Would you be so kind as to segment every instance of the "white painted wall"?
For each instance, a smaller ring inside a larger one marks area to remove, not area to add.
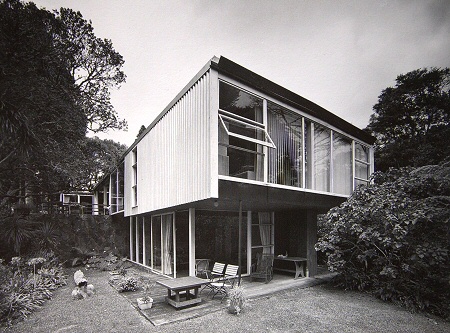
[[[217,84],[217,73],[211,69],[203,75],[179,98],[142,139],[137,145],[138,193],[138,207],[132,207],[132,152],[130,151],[125,158],[125,216],[134,215],[218,196],[218,184],[217,165],[217,148],[218,142],[217,129],[218,107]]]

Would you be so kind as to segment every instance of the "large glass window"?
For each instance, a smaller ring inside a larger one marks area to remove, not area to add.
[[[269,172],[268,181],[272,183],[301,187],[303,186],[302,179],[303,152],[302,127],[302,117],[270,101],[267,103],[268,115],[268,132],[274,142],[276,149],[272,149],[268,151],[269,166],[268,168]]]
[[[137,168],[138,168],[137,161],[137,146],[132,152],[132,174],[133,172],[132,179],[132,190],[133,206],[137,206],[138,202],[137,185],[138,181],[138,177]]]
[[[352,178],[353,180],[352,167],[352,141],[348,138],[333,131],[333,192],[343,194],[350,195],[353,189]]]
[[[264,177],[263,173],[264,165],[264,153],[263,146],[273,146],[273,142],[267,132],[263,123],[263,100],[242,90],[221,81],[219,84],[219,174],[241,178],[263,181]]]
[[[331,140],[330,130],[323,126],[318,124],[314,124],[314,156],[313,160],[314,166],[313,170],[314,178],[314,185],[313,189],[317,190],[326,191],[330,191],[330,178]]]
[[[350,195],[355,185],[368,183],[371,165],[369,147],[356,143],[348,137],[331,129],[327,126],[312,121],[274,102],[266,100],[225,82],[219,81],[219,174],[229,176],[315,190]]]
[[[220,109],[245,118],[251,120],[262,123],[263,111],[263,100],[256,96],[250,94],[238,88],[228,84],[220,80],[219,85],[219,107]]]

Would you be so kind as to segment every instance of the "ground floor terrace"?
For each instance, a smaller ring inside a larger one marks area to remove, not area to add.
[[[153,300],[152,308],[144,310],[139,309],[136,301],[138,297],[143,297],[145,293],[140,289],[134,292],[119,293],[149,321],[156,326],[178,322],[206,315],[215,312],[223,310],[227,305],[227,301],[222,301],[220,295],[216,297],[209,293],[209,289],[205,288],[200,291],[199,295],[201,302],[193,306],[177,309],[167,303],[166,299],[167,293],[166,289],[155,282],[171,278],[152,273],[149,269],[139,265],[135,265],[127,268],[127,276],[131,276],[141,281],[154,285],[151,291],[151,296]],[[298,289],[310,287],[330,281],[334,274],[327,271],[325,267],[319,266],[316,277],[312,278],[293,279],[290,274],[280,273],[275,273],[273,279],[270,283],[266,284],[260,281],[250,281],[250,278],[244,276],[239,283],[244,289],[246,298],[250,300],[259,298],[292,289]]]
[[[221,180],[219,188],[219,198],[206,200],[150,213],[126,218],[129,228],[129,256],[130,260],[147,268],[156,273],[170,277],[197,276],[196,264],[201,259],[208,259],[210,268],[216,262],[238,265],[242,276],[249,276],[259,254],[273,254],[276,259],[278,255],[306,258],[306,276],[311,277],[317,275],[317,257],[314,246],[317,241],[317,215],[342,202],[345,198],[304,191],[288,191],[282,188],[266,187]],[[280,269],[295,270],[295,263],[275,260],[273,268]]]

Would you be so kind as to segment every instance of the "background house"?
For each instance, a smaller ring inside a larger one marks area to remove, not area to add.
[[[373,137],[319,106],[223,57],[211,59],[133,144],[124,155],[122,164],[96,188],[95,199],[97,203],[111,205],[110,213],[124,216],[124,222],[129,224],[130,259],[168,276],[195,275],[195,258],[202,258],[240,265],[242,274],[248,274],[258,252],[307,257],[308,274],[313,277],[317,269],[317,260],[314,248],[317,238],[317,214],[323,213],[344,201],[359,184],[367,184],[373,169]]]

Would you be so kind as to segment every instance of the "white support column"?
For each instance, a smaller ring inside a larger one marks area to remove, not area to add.
[[[142,220],[142,242],[143,254],[142,263],[147,266],[146,246],[147,242],[146,237],[147,232],[146,229],[145,218],[143,215]]]
[[[263,165],[263,179],[264,183],[267,183],[268,181],[269,166],[268,165],[268,152],[269,147],[263,146],[263,152],[264,156]],[[263,98],[263,123],[265,127],[266,131],[267,130],[268,124],[268,117],[267,104],[267,100]]]
[[[195,259],[196,258],[195,249],[195,208],[189,208],[189,276],[195,276]]]
[[[173,277],[176,278],[177,276],[177,269],[176,271],[177,263],[177,254],[176,250],[177,246],[176,241],[176,215],[174,212],[172,215],[172,230],[173,230],[172,234],[173,240],[172,238],[173,250],[173,266],[174,264],[173,271]]]
[[[139,226],[139,222],[138,217],[135,217],[135,237],[136,241],[135,245],[136,260],[134,260],[138,263],[140,263],[140,254],[139,250],[140,240]]]
[[[251,273],[251,267],[252,261],[251,263],[252,257],[252,225],[251,227],[252,219],[252,213],[251,211],[247,211],[247,272],[248,274]]]
[[[332,130],[330,130],[330,164],[329,177],[330,181],[329,188],[331,193],[334,193],[334,171],[333,173],[334,168],[333,157],[334,159],[333,153],[333,149],[334,131]]]
[[[133,261],[134,261],[134,241],[133,222],[133,218],[134,217],[130,216],[130,221],[129,219],[130,227],[130,260]]]
[[[302,167],[301,165],[302,171],[302,188],[306,188],[306,155],[305,134],[305,120],[303,116],[302,119],[302,142]]]

